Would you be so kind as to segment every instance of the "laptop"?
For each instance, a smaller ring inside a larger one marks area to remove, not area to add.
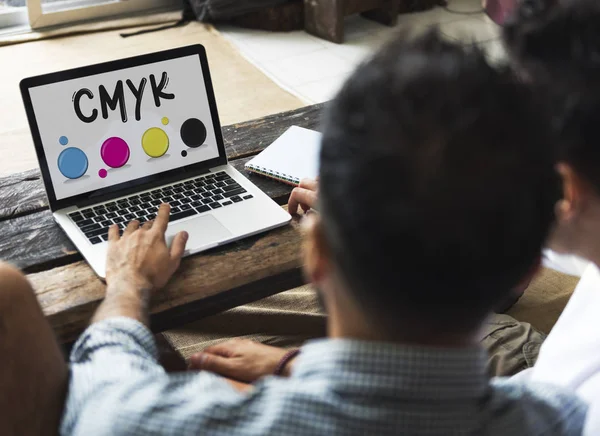
[[[142,222],[154,219],[160,203],[171,203],[171,214],[166,237],[169,244],[176,233],[185,229],[189,234],[185,255],[190,255],[283,225],[290,221],[290,215],[234,168],[228,164],[205,49],[201,44],[23,79],[21,91],[51,211],[55,219],[97,274],[104,278],[109,225],[117,224],[121,230],[134,218]]]

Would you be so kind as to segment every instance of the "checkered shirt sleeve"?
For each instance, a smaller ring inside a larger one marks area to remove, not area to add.
[[[239,393],[221,378],[206,372],[167,374],[157,362],[157,351],[152,334],[144,325],[127,318],[113,318],[94,324],[86,330],[73,349],[71,357],[69,393],[61,427],[61,435],[94,436],[214,435],[218,436],[265,435],[303,436],[314,435],[484,435],[489,436],[550,435],[580,435],[588,408],[575,395],[552,386],[523,383],[505,379],[488,380],[485,351],[480,349],[443,349],[341,339],[316,341],[303,347],[291,378],[267,377],[256,383],[250,393]]]

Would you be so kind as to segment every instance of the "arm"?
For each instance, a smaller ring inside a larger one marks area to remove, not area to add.
[[[154,291],[163,288],[179,266],[188,236],[186,232],[181,232],[175,236],[170,249],[166,245],[165,234],[168,224],[170,207],[164,203],[159,209],[156,220],[147,223],[140,228],[138,221],[132,221],[123,232],[123,237],[119,237],[118,227],[114,224],[109,230],[109,246],[107,256],[106,277],[107,287],[105,299],[93,317],[92,324],[109,318],[121,316],[128,317],[148,325],[148,306],[151,295]]]
[[[170,412],[173,419],[179,416],[171,406],[185,402],[178,382],[167,376],[157,361],[157,351],[153,336],[148,329],[148,304],[153,292],[163,287],[179,265],[187,237],[183,232],[176,236],[170,249],[166,245],[165,234],[169,217],[169,205],[161,205],[156,221],[147,223],[142,227],[135,221],[129,224],[120,238],[117,226],[110,227],[109,236],[109,245],[107,257],[107,284],[106,297],[93,318],[92,324],[76,343],[71,355],[71,371],[70,390],[62,427],[62,433],[89,433],[92,428],[94,434],[133,434],[152,421],[158,429],[158,422],[149,420],[147,414],[154,409]],[[214,376],[205,375],[184,386],[214,385],[215,395],[221,390],[223,398],[234,391],[228,385]],[[185,416],[179,417],[178,421],[185,421]],[[151,414],[158,417],[163,413]],[[102,410],[102,418],[97,414]],[[187,402],[195,397],[189,396]]]
[[[110,436],[130,435],[198,434],[205,427],[217,428],[225,430],[237,423],[235,416],[225,422],[219,422],[221,415],[242,402],[243,397],[221,378],[208,373],[197,374],[183,373],[174,376],[168,375],[158,363],[156,346],[151,332],[141,322],[125,317],[112,317],[95,323],[84,332],[71,353],[71,372],[69,392],[61,428],[61,434],[85,435],[89,434]],[[214,415],[215,406],[221,414]]]
[[[233,339],[207,348],[202,352],[192,355],[190,359],[190,369],[208,371],[236,380],[248,383],[252,383],[266,376],[273,375],[277,368],[288,353],[287,349],[265,345],[254,341],[243,339]],[[280,376],[289,377],[293,369],[295,358],[286,361]]]
[[[163,287],[179,265],[187,235],[183,233],[176,236],[170,249],[166,246],[165,236],[170,206],[162,204],[155,222],[147,224],[140,228],[138,223],[132,221],[120,239],[116,228],[110,229],[107,268],[107,296],[94,316],[92,324],[84,333],[74,347],[71,356],[69,393],[61,426],[61,434],[78,435],[131,435],[200,434],[209,431],[213,434],[239,434],[241,427],[249,434],[281,433],[270,429],[283,414],[282,392],[269,394],[269,389],[277,380],[253,388],[250,394],[243,394],[223,378],[207,372],[193,373],[166,374],[157,361],[157,348],[148,326],[148,302],[152,294]]]

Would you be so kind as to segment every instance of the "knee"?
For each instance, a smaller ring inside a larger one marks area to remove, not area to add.
[[[16,305],[30,304],[35,298],[33,290],[29,282],[25,276],[20,270],[9,264],[0,261],[0,311],[7,309],[14,309]]]

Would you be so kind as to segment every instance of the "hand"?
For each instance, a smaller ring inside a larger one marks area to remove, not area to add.
[[[287,354],[288,350],[281,348],[266,345],[246,339],[233,339],[220,344],[206,348],[203,352],[192,355],[190,359],[190,369],[204,370],[216,373],[222,376],[244,382],[251,383],[265,376],[273,374],[282,358]],[[289,376],[294,360],[292,360],[285,366],[282,376]]]
[[[156,220],[145,223],[141,228],[138,221],[131,221],[120,238],[118,226],[114,225],[110,227],[108,234],[108,246],[106,270],[106,277],[107,287],[105,299],[97,311],[92,322],[97,322],[110,317],[123,316],[135,319],[148,325],[148,303],[152,292],[165,286],[167,282],[179,266],[188,236],[186,232],[180,232],[174,237],[170,250],[166,244],[165,233],[168,225],[170,208],[169,204],[162,204],[159,209]]]
[[[180,232],[174,237],[170,250],[166,244],[165,234],[169,220],[170,205],[162,204],[159,209],[155,221],[150,221],[140,227],[139,222],[134,220],[128,224],[121,237],[119,237],[118,225],[112,225],[109,230],[109,241],[106,270],[106,281],[110,288],[113,283],[127,284],[136,287],[142,287],[154,290],[164,287],[167,282],[179,266],[188,236],[187,232]]]
[[[252,391],[253,387],[253,385],[247,383],[241,382],[226,378],[224,378],[225,381],[236,390],[239,392],[243,393],[247,393]]]
[[[298,206],[300,206],[304,212],[308,212],[311,208],[315,208],[318,200],[318,180],[308,179],[303,179],[300,183],[298,187],[294,188],[291,194],[288,204],[288,212],[291,214],[296,214],[298,210]]]

